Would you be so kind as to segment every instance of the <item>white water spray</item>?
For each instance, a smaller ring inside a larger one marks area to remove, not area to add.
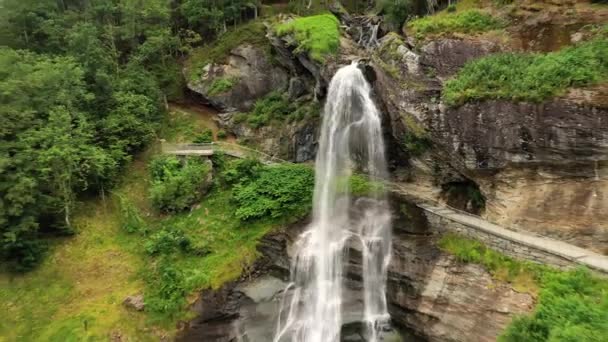
[[[364,307],[361,317],[365,326],[365,340],[372,342],[377,341],[379,332],[389,321],[385,294],[387,269],[390,257],[391,239],[391,218],[384,192],[378,191],[365,198],[351,199],[348,181],[353,172],[367,173],[371,180],[385,179],[387,175],[380,116],[370,96],[370,87],[360,69],[354,63],[339,69],[331,81],[325,107],[317,159],[312,222],[295,244],[296,252],[291,270],[292,281],[285,291],[274,342],[339,342],[342,325],[343,282],[344,262],[347,256],[349,246],[360,251],[363,283],[362,299]]]

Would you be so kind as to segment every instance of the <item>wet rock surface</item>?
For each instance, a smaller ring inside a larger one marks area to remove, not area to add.
[[[404,199],[392,198],[395,223],[392,258],[388,273],[387,295],[393,328],[385,330],[385,341],[494,341],[514,315],[527,313],[533,308],[534,300],[529,294],[515,292],[508,284],[497,282],[480,266],[460,263],[451,256],[440,251],[436,245],[438,235],[430,231],[422,214],[410,209],[408,215],[411,223],[403,223],[404,216],[394,211],[407,203]],[[304,226],[300,224],[265,236],[258,247],[262,257],[258,260],[256,274],[264,274],[255,280],[229,285],[217,292],[203,292],[201,302],[205,305],[194,308],[200,312],[200,317],[190,323],[179,339],[181,341],[200,341],[203,336],[205,341],[232,341],[239,337],[246,341],[271,341],[276,329],[276,321],[291,265],[292,245]],[[351,244],[345,282],[343,341],[364,341],[361,324],[362,289],[361,276],[361,254],[357,245]]]

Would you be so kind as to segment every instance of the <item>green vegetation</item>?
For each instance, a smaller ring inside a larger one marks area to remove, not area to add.
[[[461,12],[449,13],[441,15],[423,17],[412,21],[408,23],[408,28],[412,30],[419,37],[430,34],[434,35],[458,33],[463,33],[468,34],[488,31],[501,28],[505,25],[501,21],[496,19],[489,14],[476,9],[472,9]]]
[[[235,26],[242,23],[247,19],[257,17],[258,7],[262,1],[254,0],[216,0],[212,1],[204,0],[184,0],[176,3],[179,9],[179,13],[184,17],[192,29],[205,35],[211,35],[226,31],[227,26],[231,25]]]
[[[404,137],[404,144],[405,148],[411,156],[415,157],[420,156],[429,150],[432,146],[432,142],[425,129],[421,126],[416,121],[412,116],[407,114],[404,121],[406,125],[407,131]]]
[[[172,90],[180,81],[180,74],[175,67],[182,48],[188,48],[188,43],[170,34],[171,19],[168,5],[160,0],[149,1],[146,13],[138,13],[139,6],[132,2],[119,5],[107,4],[107,15],[98,15],[98,7],[62,6],[56,1],[9,1],[3,2],[1,35],[4,47],[0,48],[0,90],[1,96],[0,153],[2,157],[0,175],[0,191],[3,195],[0,213],[0,257],[15,270],[29,270],[40,261],[45,249],[43,237],[70,234],[73,229],[73,213],[79,196],[83,194],[99,194],[114,186],[114,179],[134,153],[142,149],[153,137],[163,117],[162,99],[172,95]]]
[[[215,95],[220,94],[226,92],[234,87],[235,84],[238,83],[238,78],[219,78],[221,79],[214,80],[212,84],[209,86],[208,90],[208,94],[211,95]]]
[[[218,130],[217,134],[217,138],[220,139],[226,139],[228,136],[227,132],[225,130],[221,129],[219,130]]]
[[[12,274],[3,269],[0,273],[0,310],[5,313],[0,324],[0,341],[65,341],[106,340],[112,331],[120,332],[123,337],[146,341],[154,341],[160,339],[146,321],[145,315],[127,310],[121,303],[126,296],[138,293],[145,286],[139,274],[145,265],[138,251],[142,242],[138,234],[129,233],[123,225],[133,218],[131,214],[124,213],[119,202],[121,197],[139,212],[145,212],[146,208],[139,199],[145,198],[148,173],[139,160],[128,165],[127,177],[121,180],[115,190],[104,199],[100,198],[89,200],[76,206],[72,221],[74,236],[49,240],[49,248],[39,267],[25,274]]]
[[[260,219],[266,217],[299,219],[310,213],[314,183],[314,170],[307,165],[293,164],[283,164],[274,166],[265,167],[260,170],[253,181],[239,184],[234,189],[234,200],[238,207],[235,213],[236,217],[242,220]]]
[[[372,180],[366,175],[360,174],[353,174],[348,179],[348,188],[353,196],[375,196],[383,193],[387,190],[384,184],[378,181]],[[343,187],[343,182],[338,182],[338,188]]]
[[[324,62],[327,56],[335,54],[338,51],[340,35],[339,30],[339,22],[337,18],[331,14],[322,14],[313,16],[297,18],[291,21],[277,25],[275,29],[278,35],[281,36],[293,33],[298,44],[295,52],[306,52],[314,60],[320,62]]]
[[[204,189],[207,176],[211,170],[209,165],[205,163],[198,157],[190,157],[184,160],[180,160],[174,156],[162,156],[154,159],[150,165],[150,169],[152,180],[152,184],[150,188],[150,196],[152,204],[159,210],[166,212],[178,212],[186,209],[200,199]]]
[[[544,54],[517,54],[511,53],[489,56],[469,63],[462,68],[455,78],[447,82],[444,88],[443,99],[449,105],[459,105],[469,101],[488,99],[503,99],[536,102],[562,94],[568,87],[578,87],[592,85],[608,78],[608,38],[597,38],[591,41],[555,52]]]
[[[209,287],[217,288],[227,281],[236,279],[253,261],[257,255],[255,247],[260,238],[271,229],[285,223],[294,222],[308,214],[312,200],[313,172],[308,166],[288,164],[265,166],[256,160],[249,159],[229,161],[224,156],[214,155],[216,182],[214,190],[191,212],[172,216],[158,223],[145,245],[146,252],[155,258],[148,271],[149,275],[146,279],[146,307],[154,321],[161,323],[172,322],[188,315],[185,307],[187,295],[198,289]]]
[[[202,143],[212,143],[213,141],[213,131],[210,129],[204,129],[201,133],[197,135],[193,142],[201,144]]]
[[[539,301],[532,315],[516,317],[498,339],[505,342],[526,341],[602,341],[608,334],[608,326],[606,318],[608,314],[608,283],[606,279],[593,276],[588,270],[581,268],[569,271],[561,271],[532,263],[513,259],[488,248],[476,241],[464,238],[455,234],[445,234],[439,242],[441,249],[455,255],[460,261],[481,264],[497,279],[509,282],[519,291],[538,293]]]
[[[197,80],[200,76],[202,70],[208,63],[219,63],[223,62],[230,52],[233,49],[244,43],[248,43],[262,48],[270,54],[270,45],[266,35],[266,29],[262,21],[252,21],[251,22],[241,25],[219,36],[218,39],[205,46],[194,49],[190,55],[188,68],[191,80]]]
[[[318,103],[310,101],[290,101],[286,95],[278,92],[273,92],[256,101],[253,110],[249,113],[240,113],[235,116],[236,123],[246,122],[252,127],[257,128],[268,125],[274,121],[281,122],[285,120],[290,121],[299,121],[307,118],[318,117],[320,108]]]
[[[379,5],[382,10],[385,19],[392,29],[396,31],[400,29],[409,16],[413,15],[414,9],[414,2],[411,0],[382,0]]]

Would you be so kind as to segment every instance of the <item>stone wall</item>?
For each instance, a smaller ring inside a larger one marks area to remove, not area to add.
[[[570,268],[576,265],[576,262],[556,254],[530,246],[522,242],[506,238],[502,236],[485,231],[475,226],[453,220],[428,210],[424,210],[425,215],[429,223],[429,228],[435,231],[442,232],[451,231],[482,242],[487,246],[504,254],[520,259],[530,260],[534,262],[552,265],[561,268]]]

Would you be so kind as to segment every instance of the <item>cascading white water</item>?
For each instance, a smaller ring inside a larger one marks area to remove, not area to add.
[[[376,191],[368,197],[351,200],[348,180],[353,172],[362,172],[368,174],[371,180],[385,179],[387,174],[380,115],[370,96],[370,87],[358,65],[354,63],[338,70],[331,81],[324,113],[316,165],[314,197],[312,222],[295,244],[296,251],[291,271],[292,281],[286,290],[281,307],[274,342],[330,342],[339,341],[342,324],[343,283],[344,263],[349,247],[360,250],[363,285],[362,297],[364,308],[361,317],[366,326],[365,339],[372,342],[378,340],[378,332],[389,320],[385,295],[386,273],[390,257],[391,239],[391,218],[385,195],[382,191]]]

